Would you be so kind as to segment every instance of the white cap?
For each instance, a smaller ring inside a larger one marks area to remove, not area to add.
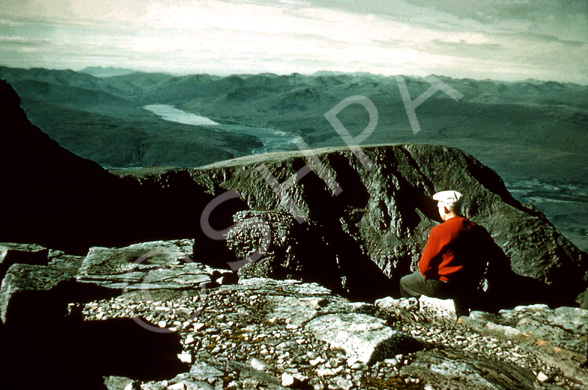
[[[463,199],[463,195],[457,191],[451,190],[443,191],[437,193],[433,195],[433,199],[448,206],[452,208],[461,203]]]

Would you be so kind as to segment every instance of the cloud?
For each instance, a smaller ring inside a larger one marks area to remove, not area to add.
[[[427,9],[432,13],[443,14],[447,17],[456,17],[464,23],[480,23],[479,27],[490,33],[497,32],[526,33],[547,36],[564,40],[577,40],[584,41],[588,40],[588,2],[572,0],[537,0],[531,1],[521,0],[501,1],[465,0],[449,0],[438,2],[432,2],[424,0],[406,0],[407,3]]]
[[[2,8],[0,13],[13,19],[18,18],[26,20],[49,20],[72,21],[83,21],[106,22],[114,23],[121,22],[133,23],[142,19],[148,11],[150,3],[157,2],[157,0],[149,0],[145,1],[135,0],[23,0],[2,0]]]
[[[549,1],[523,2],[468,0],[436,2],[420,0],[272,0],[243,0],[239,1],[197,0],[3,0],[0,16],[0,34],[7,39],[1,42],[2,61],[18,66],[45,61],[46,67],[67,67],[95,65],[109,65],[170,72],[249,73],[270,71],[276,73],[300,72],[311,73],[319,70],[360,71],[388,74],[405,65],[427,69],[438,74],[485,77],[530,73],[531,77],[588,79],[585,44],[588,40],[588,16],[576,2],[567,10],[568,2]],[[37,57],[22,52],[25,48],[37,50]]]
[[[33,39],[20,36],[0,36],[0,45],[25,46],[35,46],[44,45],[49,43],[47,39],[33,38]]]

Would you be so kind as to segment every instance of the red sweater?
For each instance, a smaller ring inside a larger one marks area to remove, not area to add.
[[[419,263],[419,271],[425,278],[436,279],[443,281],[455,281],[467,279],[468,264],[476,264],[480,253],[476,253],[483,248],[476,248],[476,241],[474,232],[477,226],[476,224],[460,216],[456,216],[434,227],[431,231]]]

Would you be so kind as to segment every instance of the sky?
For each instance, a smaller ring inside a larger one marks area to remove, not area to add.
[[[258,0],[227,1],[219,0],[0,0],[0,65],[26,68],[35,67],[80,70],[88,66],[118,67],[176,74],[206,73],[222,75],[245,73],[310,74],[318,71],[363,72],[386,75],[414,75],[433,74],[459,78],[490,79],[509,81],[531,79],[588,84],[588,0],[578,0]]]

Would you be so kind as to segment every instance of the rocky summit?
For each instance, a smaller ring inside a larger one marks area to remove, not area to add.
[[[288,279],[250,278],[236,279],[232,271],[213,268],[189,259],[193,240],[146,242],[121,248],[92,247],[86,256],[72,256],[56,250],[46,250],[47,264],[13,263],[5,276],[1,290],[3,330],[3,388],[192,389],[580,389],[588,387],[587,349],[588,311],[574,306],[553,308],[540,304],[504,309],[494,313],[475,311],[467,317],[457,318],[452,301],[425,297],[409,299],[386,297],[372,303],[353,302],[316,283]],[[39,253],[39,247],[28,247],[34,253]],[[12,245],[1,244],[5,251]]]
[[[308,150],[245,157],[195,169],[148,168],[110,172],[61,148],[27,120],[13,91],[0,82],[0,92],[8,98],[7,127],[0,134],[6,152],[0,155],[5,190],[3,217],[0,227],[0,335],[3,355],[0,388],[173,389],[404,389],[579,389],[588,387],[587,356],[588,263],[585,254],[569,242],[535,207],[515,201],[498,175],[468,154],[454,148],[414,144]],[[439,221],[431,194],[444,189],[455,189],[466,195],[465,215],[485,228],[487,269],[484,286],[470,315],[457,317],[453,302],[428,298],[399,299],[398,280],[415,268],[431,228]]]

